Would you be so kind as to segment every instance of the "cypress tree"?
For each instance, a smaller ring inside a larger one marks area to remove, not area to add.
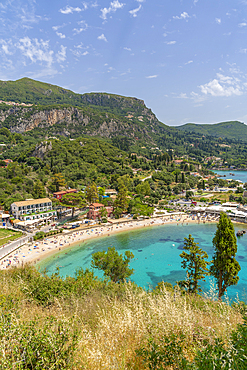
[[[213,244],[215,251],[213,258],[212,265],[210,268],[210,272],[212,276],[214,276],[217,282],[218,292],[218,297],[220,301],[229,286],[237,284],[239,280],[238,273],[241,268],[239,264],[235,258],[237,251],[237,242],[236,238],[233,224],[229,217],[224,213],[222,211],[215,235],[213,239]]]

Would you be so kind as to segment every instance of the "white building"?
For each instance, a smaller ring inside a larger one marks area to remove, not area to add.
[[[48,198],[44,198],[40,199],[35,199],[17,202],[12,203],[11,206],[11,214],[17,219],[19,219],[23,221],[41,219],[39,220],[44,220],[48,218],[56,217],[56,211],[52,209],[52,201]]]

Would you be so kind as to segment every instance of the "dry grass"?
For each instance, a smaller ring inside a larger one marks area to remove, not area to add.
[[[243,318],[237,309],[232,308],[227,304],[200,297],[194,297],[183,295],[179,292],[170,292],[163,287],[159,294],[149,293],[141,290],[133,292],[132,284],[126,284],[124,295],[119,298],[110,298],[101,292],[95,292],[85,297],[80,298],[72,296],[68,298],[56,300],[54,305],[48,308],[44,308],[28,300],[25,295],[11,280],[5,279],[3,274],[3,278],[0,282],[0,289],[2,297],[11,295],[20,301],[18,315],[12,312],[14,324],[26,323],[36,320],[37,326],[42,328],[48,317],[53,317],[67,325],[74,331],[78,331],[79,339],[77,346],[73,369],[98,370],[104,369],[111,370],[116,369],[143,370],[147,368],[136,355],[136,350],[145,345],[150,337],[159,342],[163,336],[174,334],[185,337],[184,357],[192,359],[196,349],[202,348],[204,338],[213,344],[215,337],[220,336],[227,343],[231,332]]]
[[[126,297],[122,300],[104,301],[104,308],[100,307],[94,312],[96,325],[92,326],[85,324],[82,329],[78,352],[78,357],[85,369],[144,369],[138,362],[136,356],[136,350],[146,343],[149,337],[159,340],[164,336],[176,333],[185,336],[186,347],[184,356],[192,359],[195,348],[200,348],[203,344],[203,339],[207,339],[213,344],[215,336],[220,336],[227,342],[231,331],[236,328],[237,323],[241,322],[241,314],[224,303],[214,302],[200,298],[193,299],[177,294],[175,296],[164,289],[162,293],[158,295],[144,293],[135,295],[127,286],[126,291]]]

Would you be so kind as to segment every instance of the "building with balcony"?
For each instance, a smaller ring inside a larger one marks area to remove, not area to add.
[[[52,209],[52,201],[48,198],[42,198],[40,199],[34,199],[12,203],[11,206],[11,213],[15,218],[23,221],[40,219],[41,221],[44,220],[51,218],[56,217],[57,214],[55,210]]]

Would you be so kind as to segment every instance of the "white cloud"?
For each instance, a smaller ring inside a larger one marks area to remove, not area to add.
[[[150,76],[146,76],[147,79],[151,79],[156,78],[159,76],[157,75],[152,75]]]
[[[125,47],[124,46],[124,50],[131,51],[131,48]]]
[[[191,60],[187,62],[184,64],[187,65],[193,63],[193,60]]]
[[[80,12],[84,10],[78,7],[75,8],[68,5],[67,5],[65,9],[60,9],[59,12],[61,12],[63,14],[73,14],[75,12]]]
[[[56,32],[57,36],[58,36],[62,39],[66,38],[67,37],[63,34],[59,32]]]
[[[165,43],[168,45],[172,45],[176,44],[176,41],[170,41]]]
[[[139,12],[142,7],[142,5],[139,5],[139,7],[128,12],[134,17],[137,17],[137,13]]]
[[[180,16],[173,16],[173,19],[181,19],[179,20],[183,19],[187,19],[190,18],[190,17],[187,12],[183,12],[183,14],[182,12]]]
[[[7,43],[5,40],[1,39],[0,42],[1,45],[2,43],[2,50],[6,55],[10,55],[14,54],[9,50],[9,47],[12,47],[12,42],[10,41]]]
[[[57,62],[60,63],[66,60],[66,50],[68,48],[62,45],[61,46],[61,50],[56,54]]]
[[[100,40],[107,42],[107,39],[104,34],[101,34],[100,37],[99,35],[97,39]]]
[[[5,54],[10,55],[11,54],[8,49],[8,45],[4,44],[6,45],[2,45],[2,50],[3,50]]]
[[[80,27],[78,28],[74,28],[73,31],[75,31],[75,34],[78,34],[82,32],[82,31],[86,31],[88,27],[88,24],[83,20],[81,21],[79,21],[78,24]]]
[[[201,88],[201,92],[206,95],[211,95],[215,97],[218,97],[223,96],[228,97],[234,95],[238,95],[238,96],[243,94],[241,87],[239,85],[236,80],[231,77],[227,76],[224,76],[220,74],[217,74],[218,79],[214,79],[208,83],[203,85],[198,86]]]
[[[58,31],[60,28],[64,28],[66,25],[66,23],[61,24],[63,25],[52,26],[52,28],[54,31]]]
[[[20,39],[16,46],[21,51],[23,55],[30,59],[33,63],[37,61],[42,62],[46,62],[49,67],[53,62],[53,51],[49,49],[49,41],[39,40],[35,38],[33,40],[26,36],[26,37]]]
[[[186,93],[180,93],[180,96],[179,94],[178,98],[183,99],[188,99],[188,97]]]
[[[82,43],[78,45],[74,45],[74,49],[70,49],[70,50],[73,54],[75,57],[79,58],[81,56],[85,56],[89,54],[89,50],[88,52],[89,46],[84,46]]]
[[[241,27],[246,27],[247,25],[247,23],[245,22],[240,23],[238,26]]]
[[[206,100],[206,96],[205,95],[203,96],[199,94],[194,92],[193,90],[190,94],[191,98],[191,100],[192,98],[194,102],[198,104],[199,103],[200,103]],[[199,106],[201,105],[196,105]]]
[[[84,10],[87,10],[88,8],[88,4],[85,2],[83,2]]]
[[[217,24],[221,24],[221,19],[219,18],[215,18],[215,20]]]
[[[48,76],[51,77],[55,76],[58,72],[57,70],[51,67],[50,68],[46,68],[41,70],[38,70],[38,72],[27,72],[26,75],[31,78],[34,79],[40,79],[40,78]]]
[[[224,76],[223,74],[219,73],[216,74],[218,79],[221,83],[226,83],[232,85],[234,85],[239,82],[239,79],[228,76]]]
[[[116,12],[117,9],[121,9],[125,4],[124,3],[120,3],[118,0],[114,0],[114,1],[110,3],[110,7],[109,8],[105,8],[101,9],[102,14],[101,17],[102,19],[106,20],[107,18],[107,14],[112,12]]]

